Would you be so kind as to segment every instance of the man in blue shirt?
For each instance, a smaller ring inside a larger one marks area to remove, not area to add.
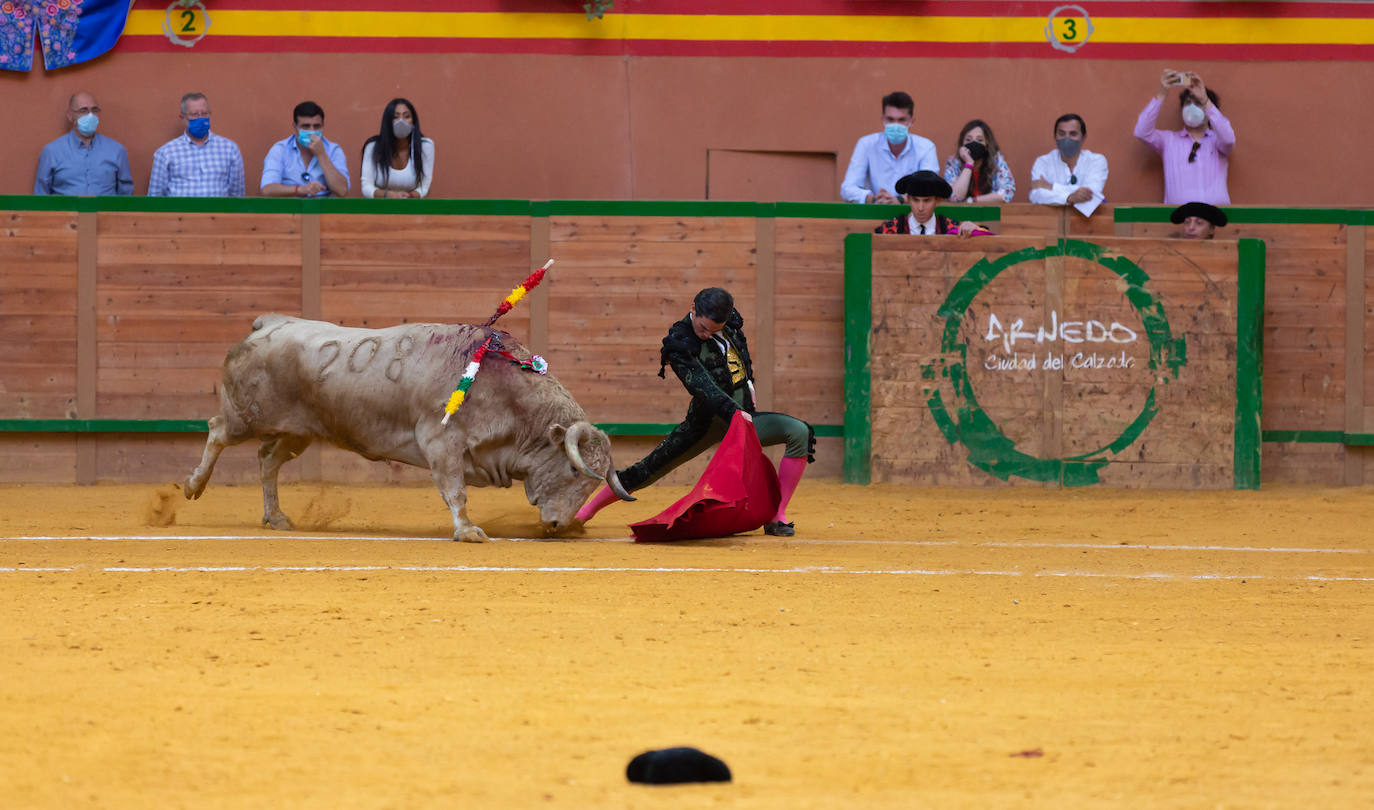
[[[244,167],[241,153],[235,142],[210,131],[210,105],[205,94],[193,92],[183,95],[180,106],[180,117],[185,123],[185,133],[166,143],[155,152],[147,194],[153,196],[206,197],[220,196],[245,197]]]
[[[126,149],[116,141],[97,133],[100,109],[95,98],[87,92],[79,92],[70,97],[66,116],[72,128],[69,132],[46,145],[40,154],[33,191],[34,195],[131,195],[134,188]]]
[[[301,197],[346,196],[350,187],[345,155],[340,145],[323,138],[324,111],[314,101],[303,101],[293,109],[293,132],[291,136],[272,145],[265,159],[259,189],[264,196]]]
[[[863,136],[857,142],[841,188],[841,196],[847,202],[893,204],[902,202],[894,191],[897,179],[921,170],[939,171],[936,148],[932,141],[908,131],[914,117],[914,102],[906,92],[897,91],[884,96],[881,103],[883,131]]]

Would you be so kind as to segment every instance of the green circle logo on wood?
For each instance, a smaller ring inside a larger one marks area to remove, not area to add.
[[[1150,278],[1139,266],[1122,256],[1105,256],[1102,246],[1064,238],[1057,245],[1016,251],[994,260],[980,259],[954,285],[937,313],[946,320],[940,348],[944,357],[956,356],[958,361],[940,360],[921,366],[921,379],[931,381],[942,375],[952,383],[953,402],[946,404],[939,390],[933,391],[926,403],[946,440],[966,447],[970,464],[1004,481],[1014,476],[1073,487],[1099,483],[1099,471],[1139,438],[1158,411],[1152,386],[1141,409],[1116,438],[1089,452],[1060,458],[1041,458],[1018,449],[980,405],[970,382],[967,344],[959,341],[964,315],[980,292],[1003,271],[1022,263],[1058,256],[1082,258],[1109,270],[1125,282],[1123,293],[1141,320],[1149,347],[1148,368],[1167,373],[1158,379],[1177,379],[1181,368],[1187,364],[1185,338],[1173,336],[1163,305],[1145,285]],[[1120,324],[1059,322],[1054,318],[1049,338],[1077,342],[1093,338],[1094,324],[1099,342],[1135,341],[1136,332]],[[1120,358],[1077,354],[1070,363],[1076,368],[1099,368],[1115,362],[1127,367],[1134,361],[1123,353]],[[1063,354],[1044,363],[1046,369],[1063,368]],[[1037,357],[1026,361],[1014,355],[1023,367],[1034,369]],[[991,316],[989,335],[1001,325]],[[1012,336],[1033,337],[1038,333],[1022,332]],[[996,358],[990,355],[987,362],[996,364]],[[1043,325],[1038,331],[1040,338],[1045,334]]]

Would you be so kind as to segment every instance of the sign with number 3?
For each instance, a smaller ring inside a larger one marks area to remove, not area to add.
[[[1054,48],[1071,53],[1086,43],[1094,29],[1086,9],[1077,5],[1066,5],[1055,8],[1049,16],[1045,31],[1045,37]]]
[[[202,0],[177,0],[168,7],[163,23],[163,32],[171,42],[188,48],[192,47],[206,34],[211,22]]]

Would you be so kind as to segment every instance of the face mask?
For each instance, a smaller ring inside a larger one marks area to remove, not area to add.
[[[97,130],[99,121],[97,115],[93,113],[88,113],[79,117],[76,121],[76,128],[80,135],[84,137],[91,137]]]
[[[298,131],[297,137],[299,145],[306,148],[310,146],[312,134],[320,134],[322,139],[322,131],[306,130],[303,129]]]
[[[1061,138],[1056,140],[1057,147],[1062,157],[1067,160],[1072,159],[1078,155],[1081,149],[1081,141],[1073,138]]]
[[[393,119],[392,126],[393,135],[397,138],[405,138],[409,136],[413,130],[412,124],[400,118]]]
[[[1198,105],[1189,103],[1182,108],[1182,117],[1186,126],[1195,128],[1201,126],[1206,119],[1205,111]]]
[[[887,123],[884,127],[884,133],[886,138],[890,144],[895,145],[904,143],[908,135],[908,131],[906,126],[898,123]]]
[[[191,137],[199,140],[204,138],[210,133],[210,118],[207,116],[190,119],[187,126],[187,132]]]

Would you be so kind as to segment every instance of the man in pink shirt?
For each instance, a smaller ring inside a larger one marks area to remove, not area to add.
[[[1165,69],[1161,77],[1160,88],[1141,112],[1134,131],[1135,136],[1149,145],[1161,155],[1164,172],[1164,203],[1174,205],[1195,201],[1218,205],[1230,205],[1227,181],[1229,158],[1235,143],[1235,134],[1229,121],[1219,110],[1217,93],[1206,88],[1201,77],[1194,73]],[[1156,122],[1166,96],[1174,86],[1183,88],[1180,98],[1184,128],[1176,131],[1163,131],[1156,128]]]

